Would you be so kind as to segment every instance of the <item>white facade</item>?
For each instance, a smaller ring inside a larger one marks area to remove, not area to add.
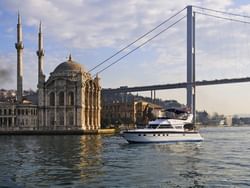
[[[90,74],[86,72],[84,68],[79,64],[73,61],[70,56],[68,61],[62,63],[51,73],[49,78],[44,84],[40,84],[38,90],[39,96],[38,100],[39,122],[39,129],[67,130],[76,130],[80,129],[85,130],[96,130],[100,128],[100,112],[101,108],[100,103],[100,93],[101,89],[99,83],[99,78],[92,79]]]
[[[100,103],[101,89],[98,76],[94,78],[84,69],[82,65],[73,61],[70,55],[68,60],[58,65],[50,75],[47,81],[45,76],[43,73],[43,60],[44,54],[41,24],[40,22],[38,37],[38,48],[37,52],[38,60],[38,89],[36,102],[27,100],[23,97],[22,80],[23,80],[22,73],[23,66],[22,57],[23,46],[22,37],[21,18],[18,14],[17,35],[17,41],[16,45],[17,53],[17,100],[13,102],[6,102],[0,103],[0,130],[51,130],[98,130],[100,127],[100,115],[101,107]]]

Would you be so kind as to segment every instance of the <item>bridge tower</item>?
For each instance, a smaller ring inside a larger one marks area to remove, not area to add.
[[[195,119],[195,109],[196,111],[195,104],[195,15],[192,9],[192,6],[187,6],[187,107],[190,108],[191,112],[194,116],[194,121]]]

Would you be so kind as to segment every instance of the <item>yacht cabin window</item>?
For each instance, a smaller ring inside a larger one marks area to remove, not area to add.
[[[167,124],[161,124],[159,128],[164,129],[169,128],[173,128],[171,125]]]
[[[150,124],[149,123],[148,128],[155,129],[160,125],[158,124]]]
[[[174,128],[169,124],[150,124],[149,123],[148,128],[154,129],[158,128],[161,129],[172,128],[170,129]]]

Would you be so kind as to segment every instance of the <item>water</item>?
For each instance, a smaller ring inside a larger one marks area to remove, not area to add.
[[[0,187],[95,187],[141,187],[143,188],[160,187],[250,187],[250,127],[229,127],[227,128],[205,128],[201,129],[201,133],[205,140],[201,143],[156,144],[146,144],[130,145],[122,138],[118,136],[103,136],[99,135],[77,136],[0,136]]]

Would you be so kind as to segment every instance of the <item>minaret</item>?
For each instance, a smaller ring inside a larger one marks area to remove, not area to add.
[[[16,42],[15,46],[17,50],[17,102],[21,103],[22,102],[23,84],[23,56],[22,58],[23,53],[24,45],[23,47],[22,36],[21,18],[18,11],[18,16],[17,33],[17,44]]]
[[[43,57],[44,57],[43,42],[41,21],[39,26],[38,41],[38,48],[37,52],[38,60],[38,85],[44,83],[45,79],[43,72]]]
[[[42,28],[41,21],[39,25],[38,40],[38,48],[37,52],[38,60],[38,86],[37,84],[38,90],[38,130],[40,126],[41,127],[42,127],[46,125],[46,119],[45,102],[45,85],[44,87],[45,81],[45,76],[43,73],[43,64],[44,56],[43,41],[42,32]]]

